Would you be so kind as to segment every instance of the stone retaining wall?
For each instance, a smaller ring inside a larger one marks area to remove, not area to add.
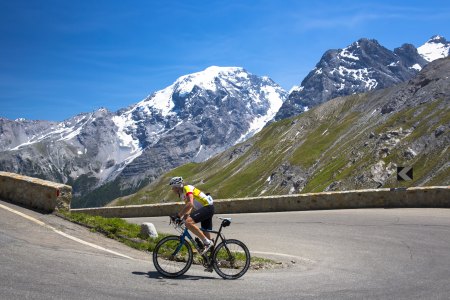
[[[376,189],[335,192],[330,192],[290,195],[272,196],[215,200],[215,206],[216,214],[273,212],[286,211],[313,210],[365,208],[409,208],[413,207],[450,208],[450,186],[439,186],[435,187],[417,187],[405,189]],[[0,172],[0,199],[7,200],[32,208],[48,211],[52,211],[56,209],[69,209],[72,196],[72,188],[66,185],[6,172]],[[179,211],[184,204],[180,203],[171,203],[94,208],[72,209],[73,212],[80,212],[107,217],[119,217],[123,218],[140,217],[167,216]]]
[[[68,210],[70,207],[70,202],[72,198],[72,188],[66,185],[21,175],[13,173],[3,172],[0,171],[0,199],[6,200],[32,208],[51,212],[51,211],[64,209]]]
[[[380,189],[360,190],[340,192],[331,192],[304,194],[276,196],[255,197],[249,198],[214,200],[216,214],[237,213],[247,213],[270,212],[312,210],[337,209],[370,208],[411,208],[415,207],[450,208],[450,186],[442,186],[438,187],[419,187],[404,189]],[[106,217],[116,217],[125,218],[140,217],[169,216],[182,209],[183,203],[166,203],[164,204],[136,205],[98,208],[75,209],[70,210],[74,212],[81,212],[93,215],[98,215]]]

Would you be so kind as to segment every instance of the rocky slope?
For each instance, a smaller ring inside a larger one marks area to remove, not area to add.
[[[295,117],[271,124],[252,138],[231,148],[203,163],[185,165],[169,172],[150,185],[132,196],[116,200],[113,204],[148,203],[174,200],[167,188],[167,182],[170,177],[176,175],[186,176],[186,180],[213,194],[215,198],[225,198],[369,188],[450,184],[450,98],[450,57],[431,62],[417,75],[409,81],[387,89],[373,91],[368,93],[336,98]],[[398,182],[396,178],[396,166],[412,166],[414,173],[413,181]]]

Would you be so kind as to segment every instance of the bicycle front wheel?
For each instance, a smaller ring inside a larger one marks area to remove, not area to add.
[[[158,272],[165,276],[170,277],[175,277],[180,276],[187,272],[191,265],[193,261],[193,252],[191,247],[187,241],[181,242],[179,236],[169,236],[160,240],[156,246],[153,252],[153,261],[154,265]]]
[[[248,249],[245,244],[238,240],[230,239],[231,240],[226,240],[219,244],[215,250],[213,256],[213,268],[222,278],[227,279],[235,279],[239,278],[244,275],[247,271],[250,265],[250,253]]]

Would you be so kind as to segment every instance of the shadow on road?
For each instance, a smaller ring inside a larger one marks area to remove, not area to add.
[[[134,275],[146,276],[151,279],[161,279],[180,280],[198,280],[205,279],[216,280],[220,278],[209,276],[204,276],[186,275],[182,275],[178,277],[173,278],[162,276],[159,272],[155,271],[143,272],[135,271],[131,273]]]

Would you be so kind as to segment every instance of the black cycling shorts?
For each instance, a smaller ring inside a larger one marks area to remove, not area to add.
[[[212,218],[214,214],[214,205],[207,205],[197,210],[190,214],[190,216],[194,221],[196,223],[201,222],[201,228],[205,230],[212,230]]]

